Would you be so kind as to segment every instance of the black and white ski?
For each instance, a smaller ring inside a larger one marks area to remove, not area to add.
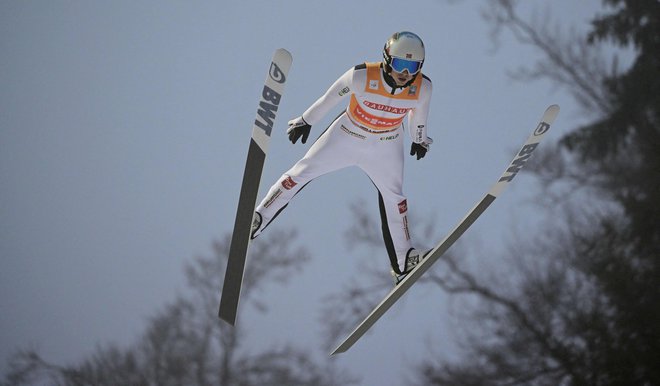
[[[491,204],[513,179],[525,164],[538,145],[543,136],[549,129],[559,111],[559,106],[553,105],[547,108],[540,122],[502,175],[481,200],[475,205],[455,228],[438,244],[429,252],[428,256],[409,273],[381,302],[332,353],[332,355],[345,352],[394,304],[461,236]]]
[[[275,51],[261,95],[256,118],[253,125],[252,134],[247,157],[236,215],[219,309],[219,317],[231,325],[235,325],[238,306],[250,239],[251,224],[256,202],[264,164],[271,137],[271,133],[292,61],[292,55],[285,49],[279,49]]]

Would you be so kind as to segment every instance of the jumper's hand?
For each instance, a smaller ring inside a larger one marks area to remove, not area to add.
[[[412,156],[416,156],[418,160],[424,157],[429,149],[430,151],[430,146],[433,142],[433,140],[432,139],[427,137],[427,140],[421,143],[414,143],[414,141],[411,145],[410,155]]]
[[[302,137],[301,142],[305,144],[309,135],[311,129],[311,125],[307,124],[301,116],[292,120],[288,122],[289,128],[288,126],[287,132],[290,141],[295,144],[300,137]]]

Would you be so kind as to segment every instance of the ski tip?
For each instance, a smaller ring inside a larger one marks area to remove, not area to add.
[[[285,57],[289,60],[287,61],[292,61],[292,54],[287,50],[283,48],[280,48],[276,50],[276,55],[281,57]]]
[[[554,105],[549,106],[544,113],[542,120],[542,121],[547,123],[550,124],[553,122],[560,110],[560,106],[556,104],[552,104]]]
[[[556,115],[560,110],[560,108],[558,104],[552,104],[554,105],[550,105],[546,110],[546,113],[551,113]]]

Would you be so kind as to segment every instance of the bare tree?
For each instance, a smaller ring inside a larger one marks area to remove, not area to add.
[[[195,258],[184,267],[190,291],[186,296],[180,296],[152,317],[142,337],[132,346],[124,349],[116,347],[101,348],[77,365],[62,366],[47,362],[34,350],[21,350],[9,362],[9,370],[2,385],[31,385],[45,383],[57,385],[129,385],[144,386],[191,385],[299,385],[304,386],[354,384],[355,380],[343,371],[339,371],[331,364],[316,364],[309,353],[290,344],[284,347],[250,347],[244,337],[247,331],[240,325],[231,327],[217,318],[218,299],[229,246],[229,236],[213,244],[213,256]],[[264,289],[275,282],[283,284],[295,273],[302,270],[304,263],[309,260],[309,252],[303,247],[295,244],[295,231],[274,231],[268,238],[254,243],[242,293],[243,306],[239,315],[256,310],[266,312],[267,308],[260,298]],[[286,243],[276,242],[283,239],[290,240]]]
[[[512,78],[526,82],[543,78],[570,92],[587,117],[594,118],[594,123],[577,128],[552,147],[536,155],[530,168],[539,179],[541,189],[552,207],[543,225],[543,236],[512,241],[501,260],[505,270],[487,272],[469,266],[470,256],[449,253],[425,276],[423,282],[436,284],[464,306],[459,317],[462,334],[458,339],[462,349],[457,360],[429,360],[418,369],[416,379],[420,385],[660,385],[660,288],[656,283],[660,273],[660,235],[658,203],[660,199],[660,83],[657,73],[660,49],[660,5],[657,1],[605,0],[613,12],[594,19],[592,32],[585,36],[555,27],[546,15],[528,20],[518,15],[515,1],[509,0],[489,1],[485,16],[493,28],[493,37],[507,30],[520,42],[536,49],[540,58],[533,66],[512,71]],[[334,299],[353,305],[348,314],[336,315],[328,329],[329,336],[355,324],[382,295],[380,282],[353,282]],[[611,43],[632,44],[637,57],[629,69],[620,70],[615,53],[609,61],[598,43],[606,40]],[[377,226],[363,213],[349,232],[367,245],[377,245]]]
[[[660,4],[653,1],[608,0],[603,3],[614,6],[611,14],[595,18],[592,33],[586,36],[566,35],[537,20],[526,21],[518,15],[513,1],[500,0],[491,3],[490,18],[495,31],[508,30],[522,43],[535,47],[542,55],[535,67],[517,73],[518,79],[526,81],[544,78],[570,91],[586,114],[596,118],[594,123],[575,129],[536,162],[533,170],[542,178],[544,193],[563,184],[561,194],[554,195],[553,224],[545,227],[544,238],[535,238],[532,245],[511,247],[508,259],[518,275],[498,282],[480,279],[475,273],[462,270],[458,264],[451,264],[454,282],[437,283],[451,293],[478,298],[477,306],[468,314],[474,328],[468,331],[463,358],[451,363],[426,363],[420,384],[517,385],[660,385],[660,313],[660,292],[656,283],[659,274],[657,205],[660,184],[658,94],[657,71],[660,29]],[[597,43],[605,39],[621,43],[633,42],[638,55],[629,70],[618,72],[616,55],[606,70]],[[587,192],[589,200],[565,192],[576,192],[579,187]]]

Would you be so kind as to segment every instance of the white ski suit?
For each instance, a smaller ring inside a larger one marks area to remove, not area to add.
[[[392,89],[385,80],[381,63],[364,63],[348,70],[312,105],[302,115],[303,120],[313,127],[343,99],[348,98],[348,106],[330,125],[311,147],[304,157],[285,173],[271,188],[256,210],[262,217],[261,227],[255,235],[262,231],[290,201],[300,189],[312,180],[326,173],[350,166],[357,166],[367,174],[378,190],[383,236],[393,270],[397,273],[402,273],[405,267],[406,254],[412,248],[407,217],[407,201],[402,189],[404,163],[402,125],[404,118],[408,115],[408,127],[412,141],[416,143],[429,143],[426,128],[432,89],[432,82],[420,72],[408,87]]]

